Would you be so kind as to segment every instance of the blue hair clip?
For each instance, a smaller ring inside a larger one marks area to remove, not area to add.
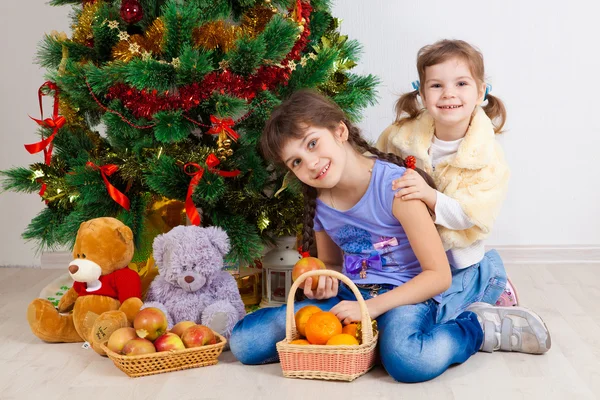
[[[416,80],[411,83],[414,90],[419,91],[420,87],[420,81],[418,80]]]
[[[492,91],[492,85],[488,83],[486,83],[486,88],[484,96],[484,101],[488,99],[487,98],[488,94]]]

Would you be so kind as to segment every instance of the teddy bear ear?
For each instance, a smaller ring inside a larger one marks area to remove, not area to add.
[[[208,237],[211,242],[219,251],[223,256],[229,252],[230,248],[230,243],[229,238],[226,232],[222,228],[214,226],[205,228]]]
[[[117,227],[117,232],[123,242],[127,244],[133,240],[133,234],[131,229],[127,226],[122,226],[118,228]]]
[[[159,234],[161,235],[156,236],[153,242],[152,249],[153,247],[153,257],[157,266],[161,266],[163,263],[163,257],[165,248],[166,240],[165,234]]]

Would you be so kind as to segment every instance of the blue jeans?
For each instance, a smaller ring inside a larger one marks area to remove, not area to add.
[[[503,263],[499,255],[496,250],[491,250],[486,252],[483,259],[478,263],[463,269],[453,269],[452,272],[453,277],[451,286],[446,292],[442,293],[442,300],[438,308],[437,323],[443,323],[455,317],[460,314],[470,305],[475,302],[485,302],[494,305],[502,293],[506,285],[507,279],[506,271]]]
[[[381,362],[389,374],[396,380],[402,382],[420,382],[432,379],[440,375],[451,365],[463,362],[480,349],[483,339],[483,332],[475,313],[465,312],[455,319],[439,325],[435,322],[438,306],[436,302],[430,299],[422,303],[394,308],[377,318],[379,333],[379,347]],[[235,357],[244,364],[262,364],[279,361],[275,344],[285,338],[285,322],[286,305],[276,308],[265,308],[248,315],[236,324],[230,338],[230,348]],[[306,300],[295,304],[295,311],[309,304],[315,304],[326,312],[342,300],[357,300],[347,285],[340,284],[337,297],[322,301]],[[371,297],[370,290],[360,289],[362,295],[366,300]]]

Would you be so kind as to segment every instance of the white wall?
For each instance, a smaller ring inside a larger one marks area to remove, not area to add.
[[[594,18],[600,13],[600,3],[580,0],[568,2],[552,0],[486,2],[470,0],[455,2],[439,1],[410,2],[387,0],[336,0],[333,14],[343,20],[341,30],[364,45],[364,56],[356,71],[375,74],[382,79],[379,104],[367,110],[362,125],[366,136],[374,140],[393,118],[392,108],[397,95],[410,89],[410,82],[417,78],[415,63],[417,49],[442,38],[460,38],[477,45],[484,53],[489,81],[494,87],[493,93],[505,101],[508,109],[507,133],[501,139],[513,172],[509,195],[489,243],[495,245],[600,245],[600,211],[597,205],[600,199],[596,172],[590,169],[600,143],[600,121],[592,116],[598,113],[600,86],[599,28]],[[35,124],[26,115],[38,116],[36,90],[43,81],[43,71],[31,62],[43,33],[54,29],[68,31],[68,7],[51,7],[44,3],[4,0],[0,4],[0,30],[2,62],[0,68],[2,95],[0,99],[1,126],[0,169],[26,165],[42,157],[29,155],[22,144],[36,141]],[[35,254],[33,245],[24,243],[20,236],[30,220],[44,207],[37,195],[6,193],[0,195],[0,265],[39,265],[39,254]]]
[[[366,112],[362,127],[366,136],[374,140],[391,121],[394,102],[398,94],[411,90],[410,82],[418,78],[415,67],[418,48],[443,38],[463,39],[479,47],[484,55],[489,82],[493,85],[493,93],[505,102],[508,112],[507,132],[501,140],[513,173],[508,196],[488,244],[503,245],[600,245],[600,194],[597,171],[592,170],[592,159],[597,159],[600,142],[600,97],[600,28],[597,22],[600,6],[598,2],[577,0],[568,2],[554,0],[514,1],[442,1],[338,0],[334,8],[336,16],[343,20],[341,30],[350,36],[360,40],[364,47],[363,59],[357,70],[374,74],[382,78],[379,104]]]
[[[0,52],[2,61],[0,63],[0,89],[0,171],[15,166],[26,166],[33,162],[41,162],[42,155],[30,155],[22,146],[27,143],[32,143],[40,139],[36,134],[36,123],[28,118],[28,114],[39,119],[37,91],[43,80],[44,71],[33,63],[39,41],[43,38],[43,34],[55,30],[69,32],[68,7],[51,7],[43,2],[27,0],[2,0],[0,4]],[[0,193],[0,265],[40,265],[40,260],[34,243],[25,243],[20,235],[34,216],[45,207],[38,194],[19,194],[11,192]],[[51,102],[44,102],[45,118],[51,111]]]

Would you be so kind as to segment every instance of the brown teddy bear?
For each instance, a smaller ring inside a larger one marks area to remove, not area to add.
[[[134,254],[133,235],[131,229],[115,218],[104,217],[90,220],[80,224],[73,251],[74,260],[69,264],[69,272],[74,281],[73,287],[68,290],[60,300],[57,310],[49,300],[37,298],[28,306],[27,317],[32,332],[39,338],[47,342],[89,342],[94,350],[100,354],[104,354],[99,345],[108,341],[110,334],[120,327],[131,326],[133,319],[142,306],[140,277],[137,273],[127,267]]]

